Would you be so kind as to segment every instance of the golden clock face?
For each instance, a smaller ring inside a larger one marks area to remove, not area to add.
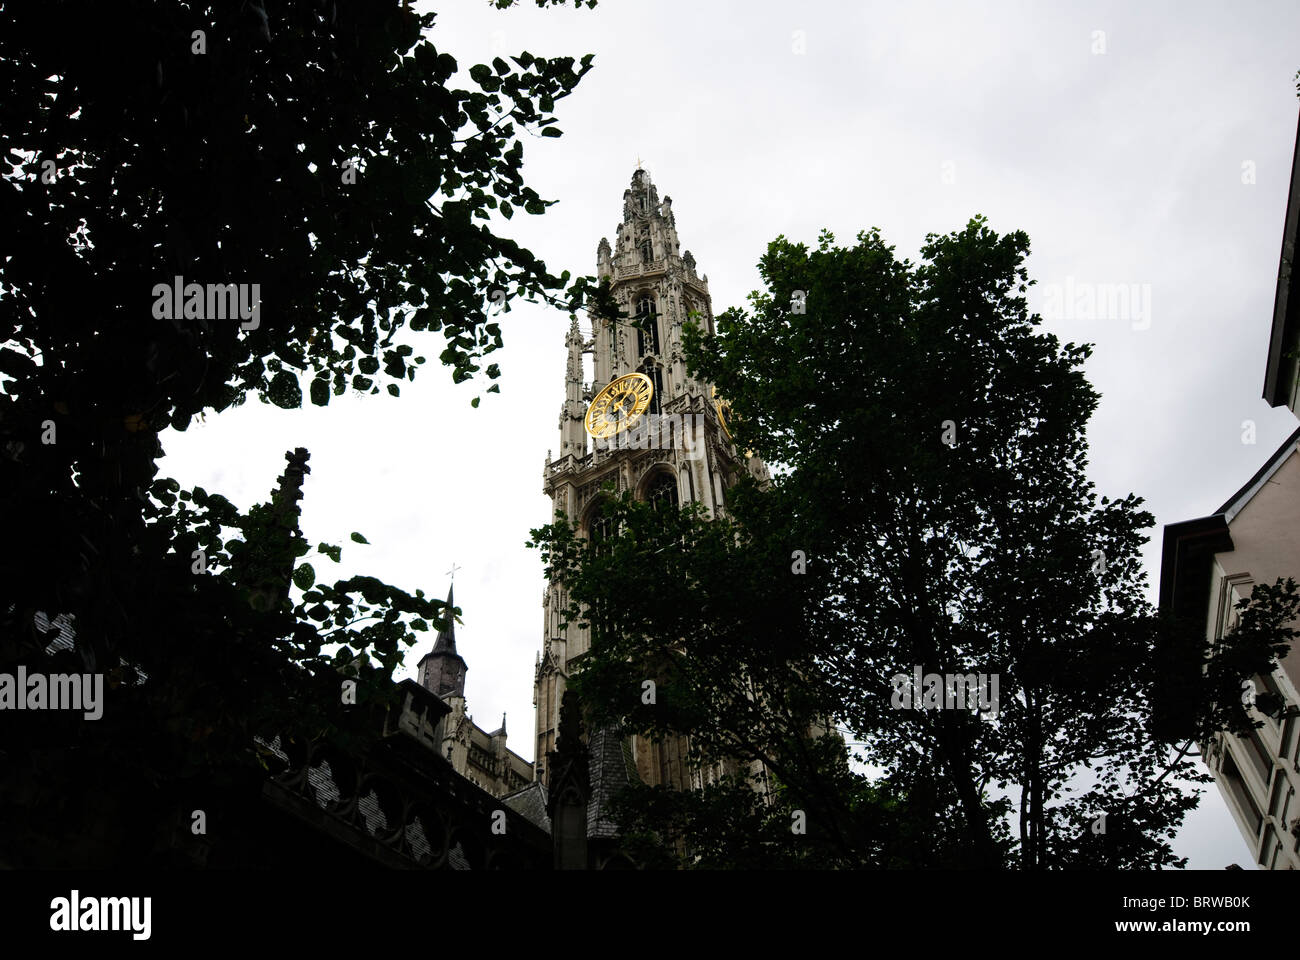
[[[588,434],[597,439],[604,439],[616,434],[632,425],[648,409],[653,393],[653,384],[645,374],[631,373],[617,378],[609,383],[593,400],[585,416],[584,425]]]
[[[718,394],[716,386],[712,387],[712,398],[714,402],[720,425],[727,439],[731,441],[732,437],[729,428],[729,422],[732,416],[730,404]]]

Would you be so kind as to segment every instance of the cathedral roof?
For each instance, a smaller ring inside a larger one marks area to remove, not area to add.
[[[501,802],[544,830],[549,834],[552,828],[550,819],[547,813],[547,792],[544,784],[539,781],[533,781],[525,787],[501,798]]]
[[[626,787],[639,779],[626,738],[622,737],[612,725],[593,731],[588,746],[590,791],[587,816],[588,838],[610,838],[619,836],[618,824],[610,817],[609,810],[613,798]]]

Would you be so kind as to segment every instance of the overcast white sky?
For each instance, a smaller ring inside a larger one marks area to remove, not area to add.
[[[431,40],[466,68],[500,54],[595,55],[594,70],[558,108],[562,139],[527,139],[525,177],[545,198],[561,200],[543,217],[516,216],[504,229],[559,270],[592,274],[599,238],[612,235],[638,156],[674,207],[682,242],[709,277],[717,314],[760,286],[755,263],[776,234],[812,244],[823,226],[848,243],[859,230],[878,225],[900,255],[915,258],[926,233],[948,233],[982,212],[999,233],[1023,228],[1032,240],[1033,309],[1044,313],[1051,284],[1135,284],[1149,293],[1149,315],[1055,318],[1047,326],[1063,338],[1097,345],[1086,373],[1104,398],[1090,426],[1091,474],[1103,495],[1143,495],[1160,525],[1207,515],[1249,478],[1297,424],[1288,410],[1270,410],[1260,397],[1298,108],[1292,77],[1300,66],[1300,6],[1290,3],[936,3],[602,0],[598,9],[492,9],[486,0],[442,2]],[[163,474],[222,493],[242,507],[266,499],[293,446],[312,452],[301,526],[309,539],[344,544],[344,566],[316,563],[320,577],[362,572],[441,596],[457,563],[458,647],[468,663],[469,711],[488,730],[508,711],[511,749],[533,758],[532,666],[541,644],[543,573],[538,554],[523,547],[530,529],[550,519],[540,477],[547,450],[558,450],[567,316],[527,305],[503,316],[502,393],[470,409],[474,389],[433,364],[442,342],[430,333],[411,341],[432,361],[399,398],[350,396],[297,412],[250,404],[163,438]],[[1251,856],[1213,787],[1175,844],[1193,868],[1251,867]],[[1159,526],[1146,552],[1153,593],[1158,575]],[[1255,445],[1241,442],[1245,419],[1258,425]],[[408,676],[433,638],[407,655]],[[345,543],[353,529],[366,534],[372,545]],[[1245,163],[1253,164],[1255,183],[1242,183]]]

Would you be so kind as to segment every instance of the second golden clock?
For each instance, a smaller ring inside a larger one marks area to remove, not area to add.
[[[723,398],[718,392],[716,385],[712,389],[712,397],[722,430],[727,439],[731,441],[730,423],[733,418],[730,403]]]

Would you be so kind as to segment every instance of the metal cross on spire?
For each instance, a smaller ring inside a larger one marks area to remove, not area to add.
[[[452,582],[454,582],[454,575],[456,571],[464,568],[457,565],[453,563],[451,569],[447,572]]]

